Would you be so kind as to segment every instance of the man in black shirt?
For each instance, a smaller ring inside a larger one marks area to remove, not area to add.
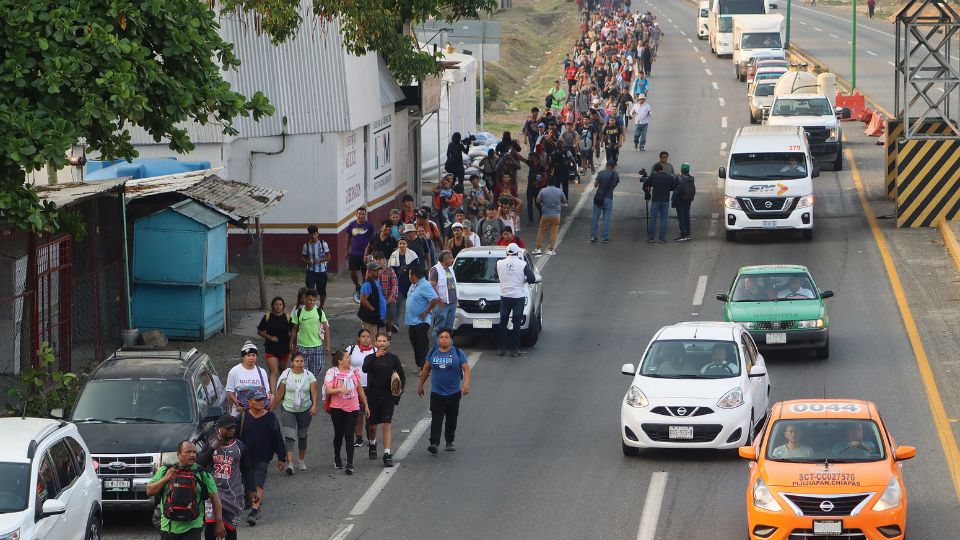
[[[388,218],[381,223],[379,234],[372,237],[368,243],[365,254],[365,258],[370,258],[374,253],[379,252],[386,254],[392,254],[396,249],[397,244],[395,239],[390,235],[392,223]]]
[[[384,450],[383,457],[384,467],[393,467],[391,446],[392,442],[392,433],[391,424],[394,407],[399,400],[399,393],[405,384],[405,375],[399,358],[388,350],[390,345],[389,337],[383,333],[379,333],[376,338],[376,352],[365,357],[362,368],[363,372],[367,374],[367,400],[370,410],[368,423],[369,457],[372,461],[377,458],[376,438],[377,426],[382,426]],[[394,388],[394,372],[399,377],[399,389]]]
[[[665,242],[671,192],[677,188],[678,180],[674,175],[665,173],[662,164],[658,162],[653,167],[652,172],[643,185],[644,190],[651,193],[649,224],[647,234],[649,243],[654,243],[654,238],[657,227],[657,219],[660,218],[659,231],[659,243]]]
[[[617,163],[619,155],[619,150],[623,142],[623,130],[617,123],[617,119],[613,116],[607,117],[607,123],[603,130],[606,159],[609,162]]]

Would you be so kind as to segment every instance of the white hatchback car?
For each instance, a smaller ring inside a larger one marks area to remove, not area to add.
[[[748,332],[737,323],[717,322],[685,322],[661,328],[647,346],[640,365],[624,364],[621,372],[634,378],[623,400],[620,415],[622,447],[624,455],[638,455],[641,448],[703,448],[730,449],[749,444],[756,428],[765,420],[770,390],[770,384],[765,364]]]
[[[102,524],[101,485],[87,447],[74,424],[59,420],[36,418],[0,418],[0,438],[4,443],[0,448],[0,540],[36,539],[49,540],[100,540]]]

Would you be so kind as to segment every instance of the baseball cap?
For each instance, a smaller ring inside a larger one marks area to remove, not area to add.
[[[411,223],[407,223],[404,227],[403,229],[403,233],[405,234],[410,233],[416,233],[417,231],[416,227]]]
[[[510,243],[507,247],[506,253],[509,255],[515,255],[519,254],[519,246],[515,243]]]
[[[256,346],[252,341],[248,340],[244,344],[241,349],[241,355],[245,355],[251,353],[257,353],[258,350]]]
[[[545,127],[545,124],[541,122],[541,123],[538,124],[538,128],[542,128]]]
[[[418,213],[418,217],[423,218],[428,218],[430,215],[430,210],[428,207],[424,206],[419,209]]]
[[[451,228],[454,229],[460,228],[461,229],[463,228],[463,224],[458,222],[456,222],[452,224]]]
[[[257,388],[252,389],[248,397],[249,400],[253,400],[255,399],[259,400],[266,399],[267,395],[263,388],[259,387],[255,387]]]
[[[646,98],[645,94],[641,93],[639,94],[637,94],[637,99],[646,99]]]
[[[379,263],[375,262],[371,262],[367,264],[367,271],[372,270],[376,271],[381,270],[381,266]]]
[[[689,172],[690,170],[690,165],[687,163],[682,163],[680,167],[681,172]]]
[[[228,414],[224,414],[218,418],[215,422],[215,427],[231,427],[235,426],[237,422],[235,417]]]

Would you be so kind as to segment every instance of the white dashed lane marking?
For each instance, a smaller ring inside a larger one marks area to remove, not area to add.
[[[656,533],[659,517],[665,491],[668,472],[658,471],[652,473],[645,500],[637,535],[637,540],[653,540],[657,538]]]
[[[877,56],[877,54],[870,50],[865,51],[869,54],[873,56]]]
[[[721,118],[721,128],[727,128],[727,124],[728,124],[726,115]]]
[[[708,276],[704,275],[700,275],[698,279],[694,294],[692,305],[694,306],[698,306],[702,305],[704,296],[705,294]]]
[[[712,71],[706,68],[705,67],[705,71],[708,76],[712,76]]]
[[[713,87],[714,90],[719,90],[719,88],[718,83],[714,81],[714,82],[711,83]]]
[[[720,97],[719,99],[718,97],[719,103],[719,104],[721,107],[725,106],[725,102],[724,98]]]

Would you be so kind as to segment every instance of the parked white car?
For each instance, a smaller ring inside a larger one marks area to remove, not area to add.
[[[0,448],[0,540],[36,539],[41,540],[100,540],[102,524],[101,485],[88,449],[74,424],[59,420],[35,418],[0,418],[0,438],[4,443]]]
[[[453,330],[458,333],[474,331],[494,331],[499,327],[500,299],[500,286],[495,263],[506,256],[506,246],[484,246],[464,249],[458,253],[453,267],[458,286],[457,291],[459,307],[456,312]],[[542,277],[527,250],[521,249],[520,255],[532,269],[536,278],[535,284],[528,284],[528,299],[523,312],[523,323],[521,327],[521,345],[528,347],[535,345],[542,329],[542,312],[543,298]],[[508,322],[508,328],[512,328],[512,322]]]
[[[731,449],[749,444],[757,427],[765,421],[770,390],[770,383],[765,364],[748,332],[737,323],[719,322],[685,322],[661,328],[648,344],[638,368],[629,363],[622,366],[622,373],[634,378],[622,401],[620,416],[622,448],[624,455],[635,456],[643,448],[700,448]]]

